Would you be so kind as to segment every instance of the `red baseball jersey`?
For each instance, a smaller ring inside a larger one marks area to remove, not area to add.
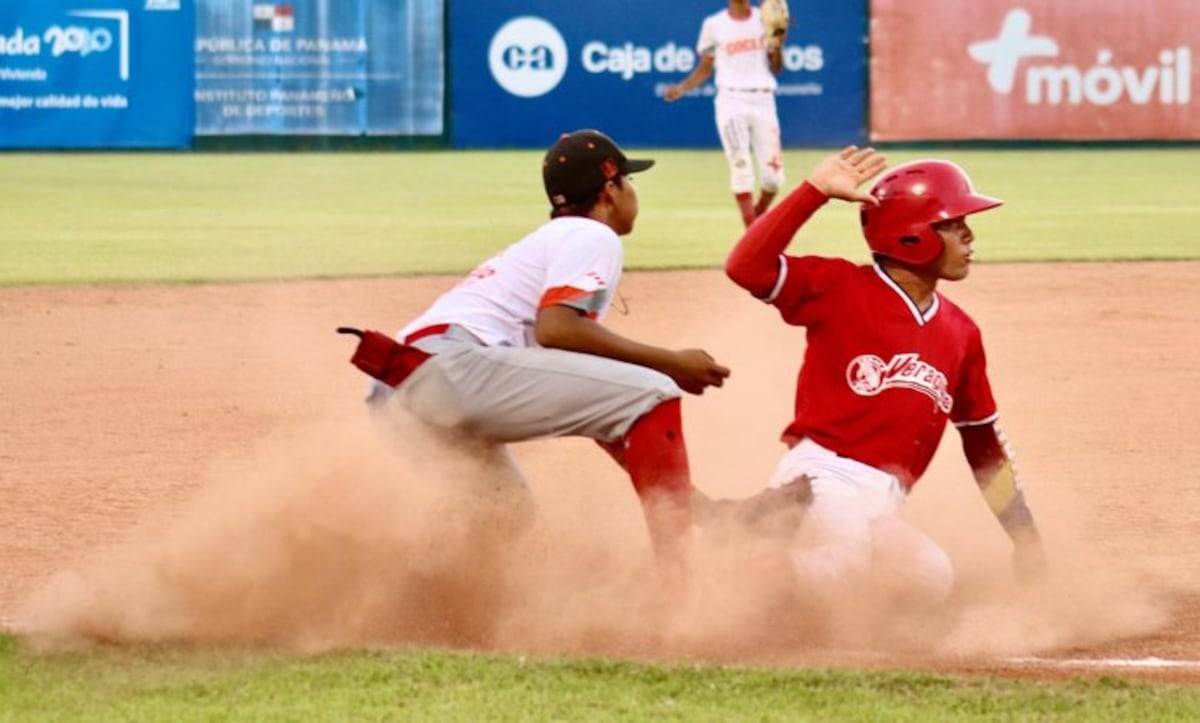
[[[807,346],[797,385],[794,421],[785,429],[784,440],[791,442],[806,437],[837,453],[896,475],[910,489],[927,467],[941,439],[948,418],[960,426],[992,423],[998,415],[986,373],[986,361],[980,331],[969,315],[936,292],[929,308],[922,312],[911,299],[878,265],[858,266],[846,260],[811,256],[797,257],[783,255],[776,289],[766,300],[776,306],[786,323],[807,327]]]

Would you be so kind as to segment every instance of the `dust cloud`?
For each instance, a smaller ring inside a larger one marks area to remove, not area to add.
[[[98,550],[48,580],[16,612],[31,643],[45,649],[94,642],[168,641],[198,644],[268,645],[309,652],[348,647],[424,645],[521,652],[766,663],[863,662],[877,656],[964,659],[1093,649],[1160,630],[1170,617],[1173,590],[1167,578],[1147,573],[1137,552],[1116,532],[1099,548],[1087,527],[1093,515],[1074,489],[1033,486],[1029,491],[1048,541],[1051,576],[1033,585],[1016,584],[1010,570],[1007,542],[955,460],[956,442],[948,438],[932,470],[916,491],[905,514],[946,548],[959,569],[957,591],[944,609],[905,611],[865,593],[824,608],[792,579],[785,550],[776,542],[739,528],[699,529],[685,584],[660,574],[651,554],[636,498],[622,474],[595,445],[578,439],[515,444],[512,451],[528,481],[529,496],[496,495],[496,467],[445,453],[437,442],[410,428],[383,435],[364,416],[330,418],[274,434],[248,452],[214,466],[204,487],[167,522],[132,531],[122,543]],[[714,293],[738,335],[722,336],[667,307],[660,316],[622,321],[643,326],[641,335],[703,346],[735,370],[726,387],[684,402],[685,426],[697,486],[716,497],[745,497],[761,489],[781,451],[777,431],[786,420],[802,341],[752,300],[722,298]],[[686,300],[690,275],[659,277],[682,288],[657,290],[665,300]],[[1067,475],[1051,458],[1042,455],[1041,471]]]
[[[530,517],[523,496],[493,493],[491,471],[473,459],[446,456],[435,441],[409,429],[402,444],[387,443],[367,422],[341,420],[287,433],[260,445],[248,460],[225,462],[200,493],[159,529],[139,529],[120,544],[95,551],[79,564],[54,576],[22,603],[17,615],[29,640],[44,650],[90,642],[166,641],[202,644],[264,644],[311,652],[349,646],[420,644],[507,650],[653,656],[709,647],[715,637],[738,643],[746,628],[728,621],[730,615],[750,625],[759,613],[743,579],[734,596],[725,580],[699,576],[691,588],[670,584],[658,574],[631,487],[617,490],[577,483],[567,496],[549,494]],[[707,557],[706,572],[731,571],[735,560],[727,552]],[[599,448],[570,451],[597,463],[608,464]],[[614,494],[628,496],[630,505],[608,505],[604,498]]]

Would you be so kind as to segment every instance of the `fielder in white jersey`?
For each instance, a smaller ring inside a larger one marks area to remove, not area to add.
[[[707,81],[715,73],[716,96],[714,102],[717,128],[730,171],[730,186],[743,221],[747,227],[768,209],[785,180],[779,124],[775,101],[776,75],[782,68],[782,37],[767,38],[759,10],[747,0],[729,0],[727,8],[705,18],[696,48],[700,58],[698,65],[683,81],[666,89],[663,99],[673,102]],[[753,197],[756,175],[760,191],[757,201]]]
[[[508,442],[563,436],[594,438],[627,472],[643,504],[651,538],[660,559],[680,560],[690,525],[692,488],[681,419],[680,390],[699,395],[709,386],[721,386],[729,371],[701,349],[672,350],[638,342],[613,333],[602,324],[622,275],[623,236],[631,232],[640,206],[630,174],[649,168],[654,161],[628,159],[612,140],[598,131],[587,130],[565,135],[544,155],[543,180],[552,207],[551,220],[477,267],[392,338],[375,332],[357,332],[362,338],[352,362],[377,379],[369,401],[386,415],[399,413],[398,406],[467,454],[482,454],[493,470],[492,479],[524,497],[524,481],[504,446]]]

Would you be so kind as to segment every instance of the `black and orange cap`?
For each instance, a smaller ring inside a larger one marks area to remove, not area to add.
[[[565,134],[546,152],[543,164],[543,179],[546,192],[552,206],[556,208],[585,200],[600,190],[606,182],[618,176],[643,171],[653,166],[654,161],[649,159],[629,159],[610,137],[597,130],[587,129]]]

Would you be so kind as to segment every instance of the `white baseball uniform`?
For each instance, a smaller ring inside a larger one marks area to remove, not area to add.
[[[768,64],[765,33],[759,9],[753,6],[749,19],[734,19],[726,9],[711,15],[703,21],[696,52],[713,57],[717,94],[714,102],[717,127],[730,170],[731,189],[735,194],[753,192],[756,172],[763,191],[776,193],[785,181],[782,159],[781,140],[775,100],[776,80]]]
[[[682,395],[674,380],[654,369],[594,355],[539,347],[533,333],[538,310],[551,305],[569,305],[599,322],[605,317],[622,274],[623,244],[615,232],[604,224],[582,216],[553,219],[478,267],[396,335],[398,340],[433,355],[394,390],[376,382],[371,397],[376,401],[393,396],[418,418],[437,427],[460,430],[475,439],[498,443],[562,436],[584,436],[607,442],[622,438],[638,418],[665,401]]]

